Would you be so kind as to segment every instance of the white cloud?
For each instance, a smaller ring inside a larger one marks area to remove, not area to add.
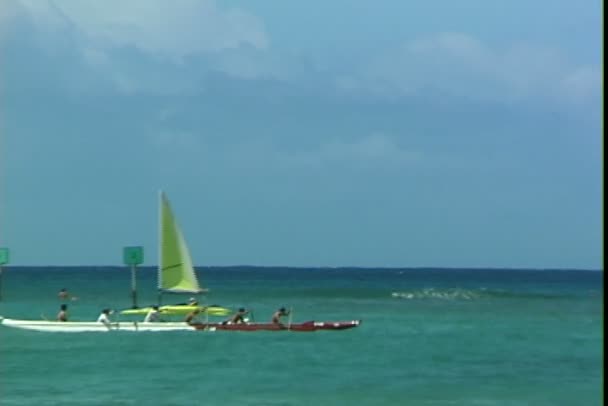
[[[124,0],[87,1],[78,0],[0,0],[0,29],[19,16],[27,16],[41,35],[36,42],[51,47],[68,46],[80,56],[91,77],[100,78],[125,94],[143,91],[174,93],[202,90],[208,71],[219,72],[240,79],[274,79],[316,84],[333,80],[340,91],[387,100],[433,92],[461,99],[514,102],[532,100],[552,101],[564,105],[595,103],[602,92],[601,66],[575,64],[555,51],[516,44],[506,48],[494,48],[472,36],[462,33],[441,33],[408,41],[395,48],[371,56],[358,67],[343,69],[341,76],[333,78],[331,71],[319,75],[315,68],[290,55],[270,49],[270,42],[263,23],[259,18],[238,8],[231,8],[213,0],[180,0],[176,1]],[[85,89],[98,81],[89,80],[81,86]]]
[[[399,145],[394,137],[379,133],[374,133],[369,135],[348,140],[337,138],[332,138],[324,142],[320,142],[315,148],[288,150],[280,147],[275,144],[258,140],[231,147],[225,152],[229,159],[241,166],[247,166],[284,169],[305,169],[310,170],[338,168],[351,169],[393,169],[413,165],[420,165],[425,158],[424,154],[419,150],[405,148]]]
[[[182,151],[182,152],[191,151],[198,152],[199,149],[205,149],[205,146],[200,136],[198,136],[190,132],[184,131],[172,131],[168,130],[153,133],[153,142],[159,150],[167,150],[171,149],[171,152],[175,152]]]
[[[133,46],[143,51],[179,59],[187,55],[236,48],[242,45],[247,45],[260,49],[266,49],[269,44],[263,24],[258,18],[239,9],[222,9],[212,0],[181,0],[173,2],[167,1],[132,0],[127,1],[119,0],[89,1],[75,0],[22,0],[22,4],[27,8],[36,23],[48,25],[58,24],[62,20],[69,21],[80,33],[84,34],[92,46],[105,48]]]
[[[18,17],[22,13],[24,12],[23,8],[19,2],[15,1],[5,0],[7,1],[0,2],[0,26],[4,26],[8,22]]]
[[[410,164],[418,161],[422,158],[422,154],[418,151],[412,151],[404,149],[397,144],[393,138],[381,133],[374,133],[349,142],[338,140],[333,140],[321,146],[318,152],[321,161],[326,162],[357,162],[365,164],[396,165]]]
[[[574,102],[583,102],[588,99],[599,95],[598,90],[603,89],[602,73],[599,67],[584,66],[572,72],[564,77],[561,84],[566,95]]]
[[[457,96],[481,100],[515,101],[532,98],[542,98],[560,101],[575,94],[579,101],[601,93],[601,74],[597,66],[575,66],[558,53],[551,50],[516,45],[506,49],[493,49],[473,37],[460,33],[442,33],[433,36],[412,40],[393,50],[376,56],[353,73],[338,78],[337,86],[345,91],[356,92],[365,92],[382,97],[396,97],[431,90],[442,92]]]
[[[474,38],[461,33],[441,33],[436,36],[416,39],[405,44],[406,49],[413,53],[423,54],[439,52],[461,58],[476,58],[485,53],[484,48],[480,42]]]
[[[271,78],[284,79],[293,74],[282,58],[269,51],[269,40],[263,22],[255,16],[237,8],[230,8],[211,0],[181,0],[177,1],[121,0],[87,1],[77,0],[0,0],[0,22],[5,26],[27,22],[35,43],[51,52],[68,47],[71,53],[79,56],[80,61],[65,61],[72,64],[79,63],[91,74],[123,93],[146,91],[173,93],[201,89],[201,80],[208,71],[221,72],[229,76],[244,79]],[[80,86],[85,89],[94,82],[88,81]],[[77,88],[79,84],[70,84]]]
[[[209,63],[212,68],[236,78],[245,79],[271,78],[285,80],[295,75],[286,62],[280,60],[268,51],[262,51],[245,48],[236,50],[226,50],[215,54],[213,58]]]
[[[380,133],[374,133],[348,140],[336,137],[319,143],[313,148],[295,147],[287,148],[278,144],[276,140],[259,138],[226,144],[214,142],[203,133],[196,133],[172,130],[150,132],[152,142],[159,154],[180,158],[172,164],[196,167],[203,165],[237,168],[244,170],[279,171],[306,171],[361,170],[365,171],[384,170],[396,170],[404,167],[442,165],[441,158],[436,157],[435,162],[429,162],[428,157],[419,149],[407,148],[399,144],[396,137]]]

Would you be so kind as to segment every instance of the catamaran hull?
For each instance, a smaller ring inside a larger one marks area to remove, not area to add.
[[[8,327],[45,332],[77,333],[78,332],[106,332],[113,331],[142,332],[186,331],[196,331],[196,329],[184,322],[152,322],[148,323],[128,321],[112,323],[106,326],[105,324],[97,322],[63,322],[39,320],[21,320],[4,318],[0,320],[0,324]]]
[[[301,323],[293,323],[289,325],[283,325],[271,323],[247,323],[229,324],[217,323],[200,323],[192,324],[192,326],[199,330],[214,330],[237,331],[284,331],[307,332],[313,332],[319,330],[343,330],[358,327],[361,322],[360,320],[351,320],[353,321],[321,322],[309,321]]]
[[[186,305],[164,305],[159,307],[160,315],[167,315],[171,316],[186,315],[193,311],[198,309],[201,310],[201,314],[207,314],[211,316],[229,316],[233,311],[229,309],[217,306],[212,306],[206,307]],[[142,308],[121,310],[120,314],[127,315],[147,315],[152,309],[152,307],[146,307]]]

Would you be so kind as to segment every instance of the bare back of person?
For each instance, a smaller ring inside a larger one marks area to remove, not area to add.
[[[230,320],[231,323],[235,324],[244,323],[245,321],[245,317],[249,312],[244,308],[240,308],[236,314],[234,314]]]
[[[60,310],[58,314],[57,315],[57,321],[63,322],[67,322],[68,320],[67,307],[68,306],[64,304],[60,306]]]
[[[281,308],[278,310],[272,315],[271,322],[275,324],[282,324],[280,320],[282,318],[281,317],[289,315],[289,313],[285,308]]]

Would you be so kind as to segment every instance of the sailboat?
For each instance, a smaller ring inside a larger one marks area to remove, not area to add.
[[[159,304],[163,293],[177,293],[195,295],[208,291],[200,287],[192,262],[189,250],[172,210],[168,199],[162,190],[159,194],[159,254],[158,277]],[[179,330],[196,331],[197,327],[182,321],[178,322],[157,322],[123,321],[110,323],[71,321],[64,322],[45,320],[23,320],[0,317],[0,324],[5,326],[22,329],[49,332],[96,332],[119,331],[174,331]],[[178,304],[159,306],[161,314],[169,316],[182,316],[198,309],[202,313],[215,316],[226,316],[232,312],[228,309],[217,306],[201,307],[197,305]],[[130,315],[146,315],[153,307],[122,310],[119,314]]]
[[[162,314],[171,315],[184,315],[198,309],[208,315],[217,316],[226,316],[232,312],[228,309],[217,306],[202,307],[196,304],[161,305],[163,293],[170,293],[196,295],[209,291],[205,288],[201,288],[194,269],[189,249],[172,209],[169,200],[164,192],[160,190],[159,195],[159,245],[158,250],[159,254],[158,275],[159,309]],[[146,314],[150,311],[151,307],[123,310],[120,314],[131,315],[139,315]]]
[[[361,320],[335,321],[309,321],[285,325],[274,323],[262,323],[248,322],[235,324],[226,322],[201,322],[197,323],[173,322],[149,322],[125,321],[108,323],[92,322],[63,322],[43,320],[19,320],[0,317],[0,324],[10,327],[47,332],[96,332],[119,331],[169,331],[184,330],[195,331],[199,330],[210,331],[222,330],[229,331],[280,331],[309,332],[321,330],[345,330],[360,326]],[[168,199],[162,190],[159,195],[159,254],[158,277],[159,305],[164,293],[199,294],[208,290],[201,288],[196,276],[187,244],[174,216]],[[159,306],[161,314],[178,316],[187,314],[197,309],[208,315],[225,316],[232,312],[228,309],[217,306],[201,307],[197,305],[178,304]],[[130,315],[146,315],[153,307],[123,310],[119,314]]]

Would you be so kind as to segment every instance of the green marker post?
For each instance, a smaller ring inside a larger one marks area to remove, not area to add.
[[[143,247],[139,246],[135,246],[131,247],[123,247],[123,260],[124,264],[131,267],[131,284],[132,306],[134,309],[138,307],[137,304],[136,276],[136,266],[143,263],[144,255],[143,251]]]
[[[0,250],[0,302],[2,299],[2,266],[9,263],[9,249],[7,248],[1,247]]]

